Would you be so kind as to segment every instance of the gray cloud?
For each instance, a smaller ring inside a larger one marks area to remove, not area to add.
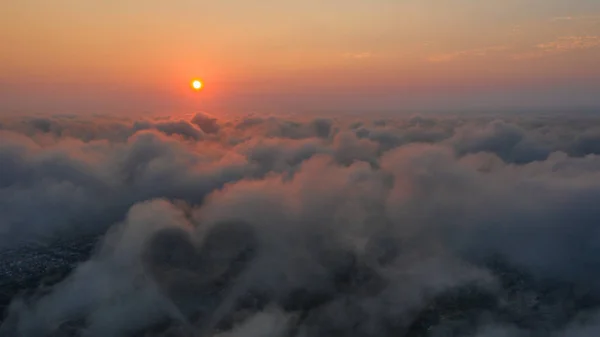
[[[192,118],[191,123],[196,125],[204,132],[210,134],[219,132],[220,127],[218,123],[217,119],[214,118],[202,113],[198,113]]]
[[[197,114],[191,121],[52,118],[24,118],[1,121],[0,138],[0,272],[0,305],[4,311],[0,335],[15,336],[306,336],[591,336],[597,334],[600,305],[598,225],[600,218],[600,157],[594,144],[600,120],[586,115],[401,117],[358,121],[347,119],[289,119],[254,116],[228,122]]]

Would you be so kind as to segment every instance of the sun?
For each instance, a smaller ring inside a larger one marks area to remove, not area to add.
[[[191,85],[192,89],[198,91],[202,89],[203,85],[203,84],[200,80],[196,79],[195,79],[191,81]]]

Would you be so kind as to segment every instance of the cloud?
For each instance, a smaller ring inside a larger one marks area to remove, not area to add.
[[[600,21],[600,15],[582,15],[578,16],[564,16],[554,17],[549,20],[552,22],[575,22],[592,23],[596,23]]]
[[[151,131],[139,131],[123,143],[107,143],[103,141],[84,142],[65,139],[51,145],[39,145],[17,134],[5,131],[0,135],[2,142],[0,149],[3,171],[0,194],[3,200],[2,231],[11,234],[0,239],[0,246],[10,245],[17,238],[25,237],[35,243],[37,238],[92,234],[118,220],[135,201],[160,197],[179,198],[197,202],[213,189],[229,181],[239,179],[252,172],[244,161],[212,162],[206,154],[194,152],[184,143],[175,138],[169,138]],[[26,212],[32,208],[36,212]]]
[[[565,36],[549,42],[539,44],[534,47],[534,51],[513,55],[513,59],[526,59],[539,58],[551,55],[555,55],[569,52],[593,49],[600,47],[600,36]]]
[[[569,36],[567,37],[561,37],[554,41],[537,45],[537,48],[542,50],[545,52],[563,52],[572,50],[585,49],[595,48],[600,46],[600,36]]]
[[[196,125],[204,132],[210,134],[219,132],[220,127],[217,121],[217,119],[201,113],[198,113],[192,118],[191,123]]]
[[[450,62],[458,59],[465,58],[482,57],[506,51],[511,49],[511,47],[503,45],[498,45],[496,46],[492,46],[480,48],[459,51],[447,53],[443,53],[435,55],[428,57],[427,61],[434,63],[439,63]]]
[[[106,335],[117,336],[127,332],[132,332],[171,314],[169,308],[152,282],[148,281],[138,263],[148,237],[162,228],[176,227],[185,230],[188,226],[182,213],[166,202],[154,201],[136,205],[129,211],[124,223],[114,226],[104,239],[100,249],[95,257],[78,266],[73,273],[39,300],[34,307],[29,307],[24,303],[15,302],[10,309],[25,312],[13,320],[9,318],[1,328],[6,330],[12,328],[21,336],[37,336],[47,335],[57,328],[57,322],[86,318],[87,323],[84,329],[89,336],[99,336]]]
[[[566,21],[570,21],[574,20],[574,17],[570,16],[562,16],[558,17],[554,17],[550,20],[554,22]]]
[[[503,121],[495,120],[481,129],[463,128],[459,128],[451,141],[459,154],[488,152],[493,153],[506,162],[517,163],[525,163],[538,160],[545,160],[550,155],[551,150],[533,139],[529,139],[526,131],[518,126],[509,124]]]
[[[172,135],[175,134],[180,135],[185,138],[196,140],[201,140],[203,137],[203,133],[199,130],[193,127],[192,125],[185,121],[168,121],[166,122],[159,122],[153,125],[156,129],[168,135]],[[142,129],[146,128],[145,126],[141,126]]]
[[[109,118],[23,117],[1,120],[0,143],[0,299],[2,336],[282,336],[534,336],[588,336],[597,333],[600,308],[598,224],[600,217],[600,130],[597,116],[567,113],[554,115],[406,116],[360,119],[338,116],[321,118],[250,116],[229,120],[196,114],[192,119],[124,120]]]

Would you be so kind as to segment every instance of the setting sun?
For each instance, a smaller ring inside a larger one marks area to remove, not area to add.
[[[201,81],[196,79],[197,80],[193,80],[191,83],[192,88],[197,91],[203,88],[203,83]]]

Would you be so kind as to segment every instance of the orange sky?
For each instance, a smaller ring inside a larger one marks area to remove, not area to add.
[[[538,98],[522,99],[523,106],[541,104],[560,93],[566,102],[599,103],[593,96],[600,79],[600,2],[593,0],[509,0],[500,2],[457,0],[415,0],[247,1],[243,0],[199,1],[143,1],[7,0],[0,5],[0,99],[0,109],[26,111],[49,107],[60,110],[131,109],[152,110],[206,107],[211,109],[318,108],[346,109],[350,106],[375,106],[388,109],[418,106],[433,100],[432,107],[445,105],[442,95],[467,104],[483,90],[491,96],[525,90],[549,93]],[[191,77],[202,77],[207,85],[200,98],[188,89]],[[393,97],[407,97],[394,102]]]

